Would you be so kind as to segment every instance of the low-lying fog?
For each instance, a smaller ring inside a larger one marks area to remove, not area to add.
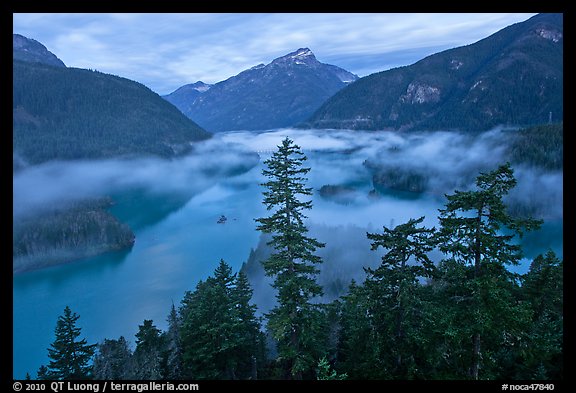
[[[248,152],[240,146],[227,146],[214,139],[194,145],[194,153],[187,156],[173,159],[148,158],[114,159],[71,161],[54,161],[23,169],[13,175],[13,215],[15,219],[41,210],[45,208],[61,207],[76,200],[99,197],[136,188],[155,194],[166,194],[177,193],[191,196],[214,185],[219,179],[243,168],[250,168],[258,163],[258,157]]]
[[[513,131],[494,130],[478,135],[449,132],[406,133],[386,132],[358,132],[327,130],[305,131],[286,129],[260,133],[238,132],[221,135],[223,141],[241,144],[261,153],[263,159],[268,157],[287,135],[301,146],[308,157],[307,165],[312,168],[309,177],[310,184],[315,190],[313,209],[308,212],[310,235],[325,243],[327,247],[316,251],[324,260],[318,280],[324,287],[324,301],[331,301],[345,291],[351,278],[361,282],[365,276],[363,267],[378,267],[383,250],[372,251],[365,232],[379,232],[383,226],[392,227],[411,218],[426,217],[424,224],[429,227],[437,226],[438,209],[443,208],[446,201],[444,195],[452,193],[455,189],[464,190],[474,188],[474,182],[480,171],[488,172],[507,161],[507,150]],[[508,203],[531,208],[539,217],[555,223],[536,236],[537,240],[528,240],[534,247],[526,253],[530,258],[553,247],[560,255],[562,246],[561,231],[563,187],[561,171],[551,172],[517,165],[514,169],[518,183],[507,198]],[[384,192],[375,198],[370,192],[374,187],[366,162],[376,165],[380,168],[421,174],[429,176],[425,192],[421,194],[401,192]],[[251,283],[254,289],[254,298],[262,313],[271,308],[276,300],[270,286],[271,278],[265,277],[262,269],[253,265],[251,271]],[[337,185],[346,187],[345,195],[331,198],[318,197],[318,190],[324,185]],[[266,253],[262,238],[258,248],[256,260],[265,259]],[[525,259],[516,270],[523,273],[527,270],[530,259]],[[440,260],[443,256],[437,251],[433,251],[432,260]]]
[[[172,302],[178,303],[185,291],[193,289],[196,282],[211,274],[222,257],[236,272],[251,254],[262,253],[254,219],[269,215],[262,203],[263,161],[268,158],[287,135],[302,147],[308,158],[309,184],[314,190],[313,209],[307,212],[310,235],[327,245],[317,253],[325,259],[319,279],[329,300],[346,289],[350,279],[363,280],[363,267],[378,265],[382,252],[372,252],[365,232],[380,232],[383,226],[393,226],[424,215],[427,227],[437,226],[438,209],[445,206],[444,194],[471,187],[479,171],[493,170],[506,160],[506,143],[513,131],[495,130],[476,136],[453,132],[413,133],[281,129],[264,132],[236,132],[216,134],[211,140],[196,144],[192,155],[170,160],[149,158],[47,163],[19,170],[13,175],[14,222],[27,215],[88,197],[127,195],[135,189],[155,194],[141,206],[126,210],[125,215],[135,210],[146,215],[163,195],[180,194],[190,198],[187,203],[146,227],[135,228],[136,242],[133,248],[120,256],[103,256],[90,260],[24,274],[14,278],[14,354],[15,374],[22,377],[46,362],[46,349],[52,340],[55,320],[66,304],[81,315],[88,341],[93,342],[122,335],[130,339],[143,319],[152,319],[162,330]],[[531,205],[551,226],[527,241],[527,247],[532,247],[530,258],[551,248],[562,253],[562,171],[549,172],[525,167],[514,167],[518,183],[509,200]],[[369,166],[429,176],[424,194],[417,194],[380,189],[375,193]],[[250,280],[254,288],[254,301],[263,313],[275,301],[268,279],[254,270]],[[335,193],[319,192],[324,185],[334,186]],[[216,223],[222,214],[229,218],[225,224]],[[114,209],[123,208],[120,201]]]
[[[416,133],[380,132],[363,132],[343,130],[300,130],[284,129],[275,131],[259,133],[243,132],[226,133],[220,136],[223,141],[243,145],[267,157],[286,136],[294,140],[306,153],[317,152],[345,152],[345,157],[325,155],[316,160],[311,155],[309,165],[313,169],[308,176],[313,184],[343,184],[354,183],[365,170],[362,164],[367,161],[382,168],[401,169],[406,172],[411,172],[430,176],[427,186],[426,193],[440,197],[444,204],[443,195],[457,190],[465,190],[474,186],[474,180],[480,171],[491,171],[507,161],[507,148],[514,131],[497,129],[480,134],[470,134],[455,132],[420,132]],[[509,196],[509,203],[521,201],[537,208],[543,216],[552,219],[562,219],[563,187],[563,175],[561,171],[552,172],[521,166],[514,166],[515,174],[518,183]],[[367,201],[355,200],[361,203]]]
[[[255,164],[253,156],[242,154],[247,150],[256,151],[264,158],[268,157],[285,136],[292,138],[309,156],[308,165],[312,167],[309,177],[313,185],[333,184],[338,185],[354,184],[367,171],[363,164],[366,160],[383,168],[400,168],[404,171],[430,175],[426,190],[432,195],[441,196],[454,190],[471,187],[478,172],[492,170],[504,162],[507,143],[513,131],[494,130],[477,136],[455,132],[398,133],[394,132],[364,132],[341,130],[304,130],[283,129],[261,133],[239,132],[216,134],[212,140],[196,144],[193,154],[179,159],[166,160],[151,158],[64,162],[51,162],[19,171],[13,176],[14,217],[32,212],[39,207],[87,197],[100,196],[131,187],[140,187],[156,193],[186,192],[192,195],[208,187],[239,166],[251,166]],[[538,207],[546,217],[554,219],[562,218],[562,172],[547,172],[524,167],[514,167],[518,185],[511,193],[510,200],[527,202]],[[345,153],[345,156],[325,154],[320,158],[311,153]],[[357,197],[354,204],[370,202]],[[333,218],[327,217],[325,221],[329,224]],[[313,212],[316,220],[321,218]]]

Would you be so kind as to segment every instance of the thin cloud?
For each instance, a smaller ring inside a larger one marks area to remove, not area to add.
[[[13,31],[39,41],[71,67],[90,68],[135,80],[144,84],[160,94],[167,94],[185,84],[201,80],[207,83],[217,83],[259,63],[268,63],[277,57],[301,47],[311,47],[319,60],[337,65],[361,76],[399,66],[409,65],[430,54],[452,47],[470,44],[514,23],[526,20],[534,14],[355,14],[318,13],[308,14],[289,13],[269,14],[121,14],[13,14]]]

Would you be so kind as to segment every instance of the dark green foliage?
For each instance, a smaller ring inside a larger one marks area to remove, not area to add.
[[[520,379],[563,379],[563,262],[557,258],[554,252],[549,251],[544,255],[538,255],[531,264],[530,269],[522,278],[521,298],[529,303],[531,314],[530,328],[527,332],[526,340],[522,344],[521,355],[520,359],[515,359],[514,365],[516,369],[512,377]],[[523,367],[518,367],[519,363]]]
[[[239,322],[237,327],[239,344],[236,353],[238,359],[237,364],[237,374],[245,378],[254,379],[258,379],[258,369],[262,367],[266,361],[265,346],[264,348],[265,338],[264,333],[260,332],[261,321],[256,316],[257,306],[250,303],[253,292],[245,273],[240,271],[237,275],[232,294],[235,306],[238,314]]]
[[[396,167],[386,168],[381,168],[376,164],[371,164],[367,163],[368,168],[374,171],[373,179],[373,183],[376,188],[382,188],[420,193],[427,189],[429,180],[429,175],[420,173],[416,170]]]
[[[419,294],[419,279],[432,277],[434,265],[427,255],[435,246],[435,230],[416,226],[424,221],[424,216],[417,219],[410,219],[407,223],[401,224],[392,229],[384,227],[382,234],[367,234],[368,238],[372,241],[372,250],[382,247],[388,251],[382,258],[382,264],[376,269],[366,269],[368,275],[364,284],[367,292],[369,311],[380,342],[374,345],[381,350],[379,357],[391,378],[408,379],[418,377],[420,367],[418,363],[418,350],[421,346],[419,331],[422,327],[422,315]]]
[[[139,329],[135,336],[136,338],[136,347],[131,360],[131,366],[130,379],[145,380],[157,380],[163,377],[164,366],[165,344],[166,346],[165,338],[161,331],[154,325],[152,320],[144,320],[143,324],[139,325]]]
[[[276,297],[278,304],[268,315],[268,328],[278,342],[279,356],[288,378],[301,379],[303,374],[312,370],[319,356],[317,350],[319,329],[322,317],[319,308],[309,300],[322,294],[322,289],[315,280],[319,270],[313,265],[323,262],[314,253],[316,249],[325,245],[305,235],[309,231],[304,224],[305,216],[302,211],[312,208],[312,201],[300,201],[299,196],[311,195],[312,189],[305,187],[306,175],[311,169],[302,167],[306,157],[292,140],[286,137],[271,158],[265,161],[268,169],[263,169],[263,175],[271,179],[262,185],[266,187],[263,203],[269,211],[273,211],[270,217],[256,219],[260,231],[273,234],[272,239],[268,244],[274,248],[274,252],[263,264],[266,274],[275,278],[273,286],[277,291]]]
[[[516,284],[514,277],[504,266],[518,264],[521,257],[521,247],[513,242],[514,236],[523,234],[524,230],[536,229],[542,222],[530,219],[518,220],[508,215],[502,199],[516,183],[510,164],[506,164],[491,172],[479,174],[476,183],[478,190],[463,192],[457,191],[452,195],[447,195],[446,209],[441,209],[439,219],[441,226],[439,233],[440,250],[450,257],[440,267],[443,289],[449,297],[457,299],[454,315],[466,323],[457,330],[458,335],[465,331],[464,337],[472,337],[472,342],[468,344],[470,357],[459,356],[459,360],[467,357],[469,364],[468,374],[471,379],[485,378],[480,373],[480,369],[490,377],[490,353],[503,344],[499,341],[508,334],[513,334],[522,324],[524,311],[522,305],[514,303],[512,291]],[[461,342],[463,348],[467,347],[466,342]]]
[[[50,360],[46,370],[42,369],[43,379],[71,380],[86,379],[90,379],[92,375],[92,370],[91,361],[95,350],[96,344],[88,344],[86,339],[78,339],[81,333],[81,328],[75,325],[80,316],[72,312],[70,308],[66,305],[63,315],[58,318],[55,330],[55,339],[48,350],[48,356]]]
[[[259,344],[259,323],[254,314],[254,307],[248,303],[252,293],[244,276],[237,277],[225,262],[221,261],[213,276],[199,282],[195,291],[186,293],[180,311],[182,322],[181,336],[183,352],[183,376],[187,379],[246,379],[254,377],[256,364],[260,357]]]
[[[329,362],[325,356],[319,360],[317,367],[318,367],[317,374],[317,380],[344,380],[347,378],[347,374],[343,374],[339,375],[336,371],[332,369]]]
[[[477,277],[473,266],[465,265],[453,259],[446,259],[439,264],[438,277],[429,289],[432,311],[429,327],[429,335],[436,345],[432,347],[429,356],[431,364],[435,367],[434,378],[447,379],[494,379],[508,377],[504,368],[506,363],[503,357],[508,356],[518,350],[518,345],[529,323],[529,314],[526,307],[515,296],[519,288],[512,276],[503,266],[494,265],[481,276]]]
[[[421,332],[424,324],[423,301],[421,297],[419,280],[432,275],[434,265],[427,255],[435,246],[434,230],[416,226],[425,219],[421,218],[413,219],[392,229],[384,227],[382,234],[368,234],[368,238],[372,241],[372,251],[381,247],[387,250],[378,269],[366,269],[367,277],[363,286],[357,286],[353,280],[342,308],[341,321],[342,327],[339,357],[343,370],[348,371],[351,379],[411,379],[421,377],[424,362],[421,349],[425,344]]]
[[[530,219],[515,219],[508,215],[502,199],[516,184],[511,165],[508,163],[489,173],[481,173],[476,180],[477,191],[455,191],[453,195],[447,195],[446,209],[441,209],[439,218],[441,225],[439,236],[441,251],[451,255],[455,260],[464,264],[473,266],[478,277],[484,273],[483,268],[489,274],[490,267],[494,264],[501,266],[512,264],[516,266],[521,257],[521,246],[512,242],[515,235],[522,235],[524,231],[536,229],[541,225],[541,221]],[[513,232],[509,234],[499,233],[506,229]]]
[[[182,325],[181,320],[173,303],[167,320],[168,322],[168,330],[166,333],[166,352],[164,355],[166,358],[166,363],[165,378],[173,380],[182,378],[183,372],[183,348],[181,332]]]
[[[388,129],[407,130],[487,130],[500,125],[526,126],[548,122],[550,111],[555,122],[563,119],[563,14],[539,14],[524,22],[515,24],[473,44],[444,51],[427,57],[410,66],[396,68],[364,77],[338,92],[323,104],[305,124],[313,128],[340,128],[378,130]]]
[[[258,219],[262,227],[268,224],[280,230],[266,233],[275,252],[263,265],[267,272],[274,272],[278,304],[267,316],[269,337],[261,331],[255,305],[250,303],[252,291],[244,271],[234,275],[230,266],[221,260],[213,275],[198,283],[194,291],[185,294],[178,313],[173,304],[168,316],[168,330],[163,332],[146,319],[139,327],[134,354],[124,339],[105,340],[99,346],[92,367],[89,362],[96,346],[77,339],[81,330],[75,326],[78,316],[67,307],[57,323],[56,339],[49,351],[51,363],[38,369],[38,379],[296,379],[340,380],[345,379],[450,379],[555,380],[563,378],[563,262],[551,251],[534,259],[525,275],[513,274],[506,266],[517,264],[522,256],[515,237],[538,226],[540,222],[532,219],[515,219],[508,214],[503,199],[516,183],[511,166],[507,164],[477,177],[475,190],[455,192],[447,197],[446,207],[439,212],[440,229],[420,227],[423,217],[367,235],[373,250],[385,249],[380,266],[366,269],[367,278],[360,286],[353,279],[345,296],[327,305],[311,303],[321,290],[315,280],[315,267],[304,263],[313,261],[314,239],[306,237],[302,211],[310,202],[301,202],[295,195],[310,191],[302,185],[308,169],[299,167],[305,157],[295,153],[298,149],[287,138],[269,163],[269,190],[265,195],[274,216]],[[444,253],[445,259],[433,261],[429,255],[436,249]],[[293,243],[281,238],[287,234],[293,239],[307,239],[312,242]],[[290,263],[277,255],[298,257]]]
[[[125,338],[121,336],[118,340],[105,339],[97,345],[97,350],[93,364],[93,378],[99,380],[116,380],[129,379],[131,376],[129,372],[129,367],[131,359],[132,353]]]
[[[84,69],[60,68],[34,63],[28,63],[14,60],[13,65],[13,150],[31,164],[35,164],[54,159],[87,159],[137,155],[155,155],[163,157],[170,157],[187,150],[190,142],[208,138],[209,134],[183,115],[173,106],[141,84],[122,78]]]
[[[342,297],[340,336],[338,348],[338,364],[337,369],[347,373],[350,379],[388,379],[389,375],[379,359],[380,349],[377,345],[379,332],[376,330],[368,304],[368,292],[364,286],[360,286],[352,279],[348,294]]]
[[[512,168],[507,164],[489,173],[481,173],[477,179],[477,190],[447,195],[448,201],[439,218],[442,227],[436,232],[415,226],[423,219],[414,219],[393,229],[384,228],[384,234],[370,234],[373,248],[382,247],[389,250],[378,269],[366,269],[370,273],[362,286],[353,281],[340,307],[340,329],[336,367],[339,372],[346,372],[350,379],[557,379],[562,378],[563,363],[562,312],[562,263],[551,253],[536,258],[527,274],[521,277],[510,272],[505,266],[517,264],[522,255],[514,237],[539,225],[539,221],[513,219],[507,214],[502,199],[515,184]],[[436,245],[447,256],[434,267],[427,255]]]
[[[517,164],[525,164],[534,167],[542,168],[546,170],[563,170],[563,123],[556,124],[540,125],[519,130],[513,137],[509,150],[510,162]]]
[[[41,365],[38,370],[37,373],[37,379],[40,380],[46,380],[50,379],[48,368],[44,365]]]

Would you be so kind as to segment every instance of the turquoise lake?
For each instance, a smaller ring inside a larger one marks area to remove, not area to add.
[[[222,258],[237,272],[261,239],[254,220],[267,214],[262,202],[262,163],[287,134],[301,146],[309,159],[305,164],[313,169],[309,174],[309,186],[314,189],[313,209],[307,213],[309,224],[333,227],[352,226],[375,231],[379,228],[425,215],[427,226],[437,225],[435,217],[445,201],[440,194],[424,194],[409,198],[397,193],[385,194],[376,199],[368,196],[373,187],[371,174],[363,163],[368,158],[377,156],[391,145],[405,147],[405,141],[401,136],[376,134],[363,135],[364,142],[357,136],[349,137],[322,132],[317,134],[288,129],[260,133],[240,132],[217,134],[209,150],[211,159],[218,163],[218,143],[239,146],[246,150],[258,152],[261,161],[251,169],[242,173],[219,173],[212,178],[199,178],[200,186],[194,184],[194,173],[180,174],[178,165],[172,164],[166,172],[159,172],[153,186],[160,187],[171,176],[190,182],[190,194],[186,200],[172,200],[169,193],[149,191],[154,197],[140,197],[137,207],[129,201],[140,194],[125,185],[116,183],[113,193],[119,202],[111,210],[134,227],[136,242],[131,250],[106,254],[36,271],[15,275],[13,281],[13,378],[23,379],[27,372],[34,378],[39,367],[48,363],[47,350],[53,339],[57,319],[67,305],[80,316],[78,326],[82,328],[82,336],[92,343],[123,336],[134,346],[134,336],[144,319],[152,319],[160,329],[166,328],[166,319],[172,303],[178,306],[185,292],[193,289],[198,281],[207,278]],[[563,223],[560,204],[540,231],[525,236],[523,242],[526,259],[515,270],[525,272],[531,259],[550,248],[561,257],[563,244]],[[352,190],[345,201],[321,197],[317,191],[324,185],[343,185]],[[558,205],[563,184],[555,184],[560,190],[547,199]],[[436,160],[433,149],[417,145],[422,150],[430,153],[430,166]],[[223,214],[228,219],[222,224],[217,221]],[[191,171],[191,166],[182,165],[182,171]],[[150,184],[141,183],[139,190],[146,189]],[[159,210],[159,201],[168,200]],[[437,143],[446,143],[443,135]],[[330,248],[330,239],[319,239],[327,243]],[[228,147],[225,154],[233,154]]]

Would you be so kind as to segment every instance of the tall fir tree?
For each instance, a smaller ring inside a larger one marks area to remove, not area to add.
[[[318,343],[321,313],[317,306],[312,303],[310,299],[322,295],[322,288],[316,283],[316,277],[319,271],[315,265],[322,263],[321,258],[314,254],[317,249],[325,245],[306,235],[308,230],[304,224],[305,216],[303,212],[312,208],[312,201],[302,201],[299,197],[312,195],[312,189],[305,186],[310,168],[302,167],[306,157],[298,146],[290,138],[285,138],[272,157],[264,161],[267,167],[262,174],[270,180],[262,184],[266,189],[263,193],[264,198],[263,203],[272,214],[268,217],[256,219],[260,231],[273,234],[272,240],[266,244],[273,247],[274,252],[263,264],[266,274],[274,278],[273,286],[277,291],[277,306],[272,309],[268,315],[268,328],[278,343],[279,358],[284,364],[285,378],[302,379],[304,373],[314,373],[314,369],[321,354],[314,348]]]
[[[459,359],[466,359],[468,377],[474,380],[490,376],[489,372],[483,377],[480,373],[481,368],[486,368],[492,351],[499,347],[498,338],[510,333],[524,323],[524,309],[514,301],[513,292],[516,280],[513,274],[506,269],[506,265],[517,265],[522,257],[521,246],[514,241],[516,236],[522,236],[524,231],[538,228],[541,222],[533,219],[517,219],[508,214],[503,199],[516,184],[511,165],[507,163],[488,173],[481,173],[476,180],[476,190],[466,191],[459,191],[447,196],[446,208],[440,210],[439,220],[441,225],[439,233],[440,250],[450,257],[439,266],[443,276],[443,292],[449,295],[457,322],[465,321],[455,332],[449,329],[443,331],[462,337],[471,337],[471,341],[467,346],[464,340],[457,345],[469,348],[469,353],[458,355]],[[491,341],[491,335],[496,338]]]
[[[383,233],[368,233],[367,237],[372,241],[371,247],[373,251],[381,247],[387,250],[382,259],[381,265],[377,269],[366,268],[367,276],[365,283],[371,316],[381,342],[373,345],[382,350],[379,356],[382,363],[382,368],[388,370],[389,378],[400,379],[408,379],[417,378],[421,368],[418,349],[422,347],[419,331],[422,326],[422,302],[420,298],[420,285],[419,280],[431,277],[435,266],[427,254],[435,248],[435,228],[430,229],[417,226],[423,222],[424,216],[399,225],[394,228],[383,227]]]
[[[55,330],[55,340],[48,349],[48,354],[50,361],[44,376],[48,379],[67,380],[92,379],[92,366],[90,363],[94,354],[96,344],[88,344],[86,339],[78,339],[81,334],[81,328],[75,325],[80,316],[72,312],[69,306],[65,306],[63,315],[59,316],[57,322]]]

